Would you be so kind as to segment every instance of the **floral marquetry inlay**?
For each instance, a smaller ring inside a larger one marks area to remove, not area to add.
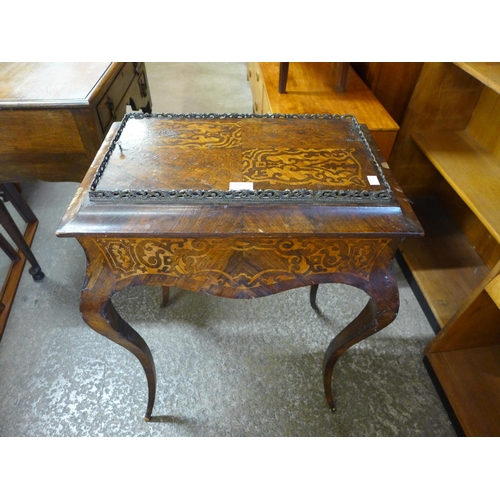
[[[358,239],[346,241],[342,239],[317,239],[309,241],[294,239],[270,238],[260,239],[253,242],[243,241],[237,238],[219,239],[209,238],[131,239],[99,238],[95,241],[104,253],[117,280],[135,275],[150,274],[160,274],[181,280],[195,282],[200,289],[212,286],[248,289],[264,287],[289,280],[333,273],[346,273],[355,269],[357,274],[367,276],[380,252],[391,240]]]
[[[160,130],[153,138],[157,140],[157,144],[161,147],[200,148],[232,148],[241,146],[241,127],[236,123],[190,122],[180,122],[170,121],[168,126]]]
[[[329,186],[339,187],[364,188],[366,183],[361,176],[361,165],[354,155],[355,149],[305,149],[273,149],[247,150],[242,153],[243,173],[246,180],[255,182],[267,180],[271,185],[275,182],[286,183],[291,186],[315,187],[319,184],[325,188]]]

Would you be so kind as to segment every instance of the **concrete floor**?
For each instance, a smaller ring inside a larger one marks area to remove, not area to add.
[[[56,238],[55,231],[78,186],[74,183],[36,183],[24,185],[24,194],[40,222],[32,247],[47,277],[40,283],[33,282],[26,266],[0,347],[0,436],[452,436],[456,435],[422,362],[423,350],[434,334],[402,273],[398,270],[401,298],[400,315],[389,327],[347,351],[334,369],[334,386],[337,396],[337,413],[330,413],[324,399],[321,377],[322,355],[332,337],[361,310],[367,299],[362,291],[342,285],[323,285],[318,293],[319,315],[309,307],[307,289],[299,289],[260,299],[235,301],[173,289],[169,308],[160,308],[161,290],[153,287],[130,289],[117,295],[114,303],[124,318],[140,332],[151,348],[157,367],[158,389],[153,422],[145,423],[146,383],[142,369],[132,354],[89,329],[79,315],[79,297],[85,271],[85,256],[76,240]],[[174,63],[147,63],[154,112],[252,112],[252,101],[244,63],[200,64]]]

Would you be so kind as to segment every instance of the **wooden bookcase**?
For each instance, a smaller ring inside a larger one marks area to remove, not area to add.
[[[500,63],[425,63],[411,99],[389,162],[394,174],[412,203],[426,233],[425,238],[409,240],[402,244],[401,253],[438,323],[440,331],[427,348],[425,354],[465,434],[469,436],[500,436],[500,122]]]

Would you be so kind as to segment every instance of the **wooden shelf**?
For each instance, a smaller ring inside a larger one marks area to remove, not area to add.
[[[484,225],[496,240],[500,242],[500,212],[499,208],[500,186],[500,163],[466,131],[446,131],[442,132],[432,131],[433,132],[411,134],[412,139],[456,192]]]
[[[478,62],[470,63],[460,62],[455,64],[481,82],[498,93],[500,93],[500,63],[484,62]]]
[[[467,436],[500,436],[500,345],[468,349],[430,353],[427,357],[446,394],[449,401],[464,431]]]
[[[490,297],[499,309],[500,309],[500,275],[499,275],[486,286],[485,288]]]
[[[488,274],[489,269],[470,244],[451,217],[447,215],[438,199],[433,197],[424,197],[415,200],[412,206],[425,231],[425,237],[403,242],[401,252],[415,280],[422,292],[439,325],[444,326],[452,317],[475,289]]]

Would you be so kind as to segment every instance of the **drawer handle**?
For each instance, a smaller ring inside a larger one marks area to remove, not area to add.
[[[116,119],[116,113],[113,101],[112,100],[108,95],[106,105],[112,116],[115,121]]]
[[[138,83],[141,97],[145,97],[144,98],[148,96],[148,87],[144,73],[141,73],[138,79]]]

